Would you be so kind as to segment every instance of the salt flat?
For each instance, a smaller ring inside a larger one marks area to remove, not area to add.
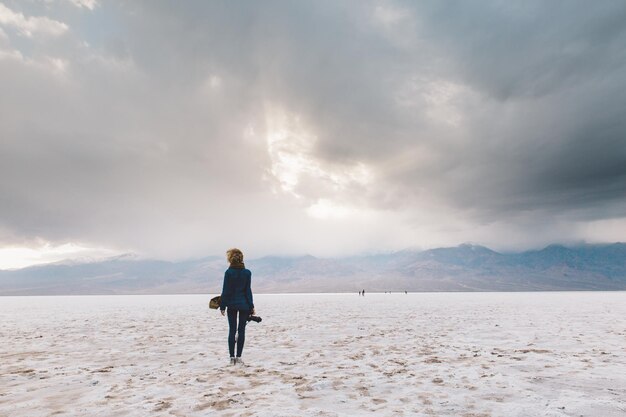
[[[262,324],[249,323],[244,354],[248,367],[228,367],[226,319],[207,306],[209,295],[138,296],[0,297],[0,416],[282,416],[626,416],[626,292],[598,293],[452,293],[388,294],[256,295],[255,300]]]

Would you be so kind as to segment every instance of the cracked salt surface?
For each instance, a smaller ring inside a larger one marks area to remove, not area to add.
[[[243,367],[228,367],[226,319],[207,306],[209,295],[136,296],[0,297],[0,416],[206,416],[467,416],[626,416],[626,292],[547,293],[465,293],[365,294],[256,295],[255,303],[264,322],[248,324]]]

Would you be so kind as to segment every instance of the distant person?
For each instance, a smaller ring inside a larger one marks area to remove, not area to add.
[[[365,294],[365,290],[363,288],[362,292],[362,296],[366,295]]]
[[[236,248],[228,249],[226,255],[230,266],[225,272],[220,305],[221,315],[226,315],[225,310],[228,309],[227,314],[229,326],[228,345],[231,365],[243,364],[241,357],[245,341],[245,329],[249,316],[255,314],[253,299],[251,288],[251,271],[245,268],[243,261],[243,255],[242,251]],[[235,354],[235,344],[236,346],[236,357]]]

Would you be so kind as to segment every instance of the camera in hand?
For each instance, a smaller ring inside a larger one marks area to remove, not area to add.
[[[259,323],[262,321],[262,318],[258,316],[250,315],[247,319],[248,323],[249,321],[253,321]]]

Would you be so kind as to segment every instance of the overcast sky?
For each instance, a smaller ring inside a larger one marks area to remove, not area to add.
[[[248,257],[281,254],[343,255],[411,248],[425,248],[473,242],[501,250],[524,250],[555,242],[609,242],[626,240],[626,3],[622,1],[430,1],[193,2],[66,0],[0,1],[0,267],[12,267],[62,258],[133,252],[141,256],[176,259],[223,253],[229,246],[241,247]]]

